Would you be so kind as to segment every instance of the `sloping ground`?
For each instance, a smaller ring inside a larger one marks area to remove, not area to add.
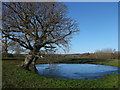
[[[2,83],[3,83],[2,87],[3,89],[6,88],[118,88],[118,75],[116,74],[111,75],[107,75],[106,77],[101,78],[97,80],[83,80],[79,79],[73,80],[72,79],[66,80],[61,80],[50,78],[43,77],[36,74],[32,72],[28,71],[25,70],[20,67],[19,67],[14,64],[11,63],[14,62],[14,63],[17,61],[12,61],[6,62],[8,61],[4,62],[3,60],[3,79]]]
[[[120,60],[118,59],[105,59],[102,61],[103,60],[98,60],[95,62],[89,62],[95,64],[107,65],[116,66],[120,68]]]

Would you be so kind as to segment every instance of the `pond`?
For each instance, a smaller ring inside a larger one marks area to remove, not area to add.
[[[43,76],[55,78],[62,79],[87,79],[85,78],[90,79],[94,79],[98,78],[103,77],[107,74],[116,73],[118,73],[120,74],[120,71],[118,72],[118,68],[118,67],[106,65],[89,64],[88,64],[43,64],[39,65],[36,65],[36,67],[38,70],[38,74]],[[120,69],[119,67],[119,71]]]

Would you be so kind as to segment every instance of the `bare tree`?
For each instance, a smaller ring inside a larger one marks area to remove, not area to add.
[[[2,40],[2,49],[3,47],[2,52],[2,53],[7,54],[8,52],[8,40],[6,36],[5,39]]]
[[[20,44],[13,41],[12,41],[8,43],[8,51],[17,56],[18,56],[22,53],[26,52],[26,49],[23,48],[19,45]]]
[[[22,52],[26,52],[26,49],[24,49],[17,43],[8,39],[6,36],[5,38],[4,38],[0,41],[2,41],[2,53],[3,57],[9,57],[10,53],[11,55],[14,54],[17,56],[21,54]]]
[[[96,59],[97,58],[109,59],[113,59],[115,55],[114,56],[115,50],[116,49],[107,48],[106,49],[98,50],[95,52]]]
[[[72,19],[67,16],[67,8],[63,3],[57,2],[16,2],[4,2],[3,5],[3,24],[2,33],[3,33],[5,37],[7,37],[12,40],[18,43],[23,47],[30,50],[30,52],[28,56],[27,55],[25,61],[22,66],[24,67],[24,68],[29,70],[29,66],[33,63],[34,68],[35,70],[35,63],[37,59],[37,54],[42,48],[47,49],[55,48],[60,47],[60,48],[67,47],[68,47],[69,43],[70,40],[74,32],[80,31],[78,29],[78,25],[75,20]]]

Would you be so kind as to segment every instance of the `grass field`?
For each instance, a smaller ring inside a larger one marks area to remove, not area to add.
[[[120,85],[118,81],[118,74],[107,75],[104,77],[100,78],[97,80],[91,80],[83,79],[85,80],[80,79],[76,79],[62,80],[50,78],[44,77],[29,71],[27,71],[18,66],[21,62],[20,60],[4,60],[3,63],[3,75],[2,80],[3,78],[2,84],[3,82],[2,88],[118,88]],[[96,60],[96,62],[94,62],[94,63],[99,64],[103,64],[108,65],[118,66],[118,60],[114,60],[112,59],[110,60]],[[93,62],[91,62],[92,64]]]

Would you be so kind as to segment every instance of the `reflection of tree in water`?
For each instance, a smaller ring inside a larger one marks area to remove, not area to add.
[[[59,71],[59,68],[57,68],[58,66],[58,64],[48,64],[50,65],[46,68],[45,69],[45,70],[49,71],[47,72],[51,74],[56,72]]]
[[[43,74],[46,76],[56,77],[56,78],[61,76],[61,70],[59,64],[48,64],[50,65],[46,68],[44,70]]]

